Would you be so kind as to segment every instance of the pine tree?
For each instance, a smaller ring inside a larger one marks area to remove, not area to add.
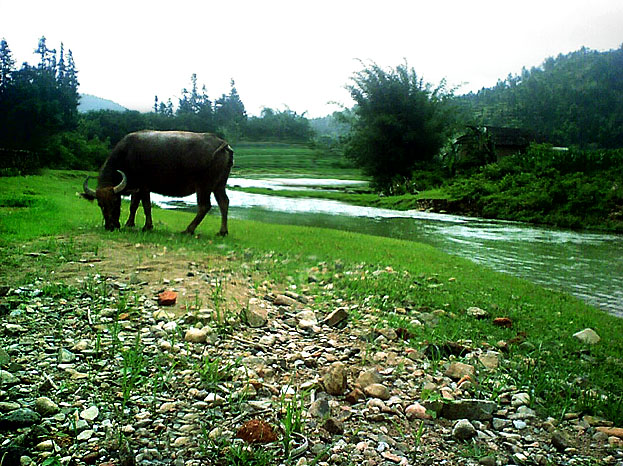
[[[7,41],[3,38],[0,42],[0,95],[4,92],[9,85],[11,78],[12,73],[14,70],[15,61],[12,57],[12,53],[8,45]]]

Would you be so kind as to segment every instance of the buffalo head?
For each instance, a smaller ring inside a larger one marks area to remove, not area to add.
[[[127,184],[127,177],[121,170],[116,170],[122,175],[122,180],[117,186],[99,186],[95,191],[88,186],[89,175],[85,180],[83,186],[84,192],[82,196],[87,199],[92,200],[96,199],[104,217],[105,229],[111,231],[120,228],[121,193],[125,188]]]

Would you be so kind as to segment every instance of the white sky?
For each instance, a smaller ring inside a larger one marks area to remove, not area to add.
[[[394,67],[407,61],[426,81],[436,84],[445,77],[450,85],[462,85],[460,93],[495,85],[498,79],[542,63],[545,58],[587,47],[601,51],[620,47],[623,42],[623,0],[428,0],[357,0],[225,0],[215,1],[165,0],[108,0],[104,1],[0,0],[0,38],[5,38],[19,67],[24,60],[36,65],[39,57],[33,53],[41,36],[47,37],[48,48],[58,48],[61,41],[72,51],[79,73],[80,91],[114,101],[130,109],[150,111],[155,95],[176,102],[182,88],[190,88],[190,75],[195,72],[212,100],[227,92],[232,77],[249,114],[258,115],[263,107],[308,112],[309,117],[323,116],[340,108],[328,102],[353,105],[345,88],[354,73],[371,60],[384,67]]]

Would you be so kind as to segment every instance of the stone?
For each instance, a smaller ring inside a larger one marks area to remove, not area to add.
[[[311,310],[304,310],[296,314],[297,325],[298,323],[299,328],[304,329],[310,329],[318,324],[318,322],[314,312]]]
[[[512,425],[512,421],[507,419],[495,418],[493,418],[492,423],[492,425],[493,429],[497,430],[501,430],[505,428],[509,427]]]
[[[329,418],[323,423],[322,427],[328,432],[335,435],[343,435],[344,431],[343,423],[339,421],[334,418]]]
[[[84,410],[80,413],[80,418],[85,420],[88,421],[93,421],[97,418],[99,414],[99,410],[97,406],[94,405]]]
[[[403,457],[392,453],[387,451],[381,452],[381,456],[385,459],[397,464],[404,464],[405,460],[407,459]]]
[[[429,420],[433,417],[428,413],[426,408],[419,403],[415,402],[405,408],[405,414],[408,420],[420,419],[423,420]]]
[[[35,400],[35,411],[43,417],[48,417],[57,414],[60,410],[59,406],[55,403],[48,397],[40,397]]]
[[[361,372],[356,380],[357,385],[358,385],[363,389],[370,385],[375,384],[381,383],[383,379],[382,375],[379,373],[377,369],[371,369],[366,371]]]
[[[15,384],[19,383],[20,379],[11,373],[7,371],[3,370],[0,370],[0,386],[12,385]]]
[[[263,345],[267,346],[272,347],[276,342],[277,337],[273,334],[268,334],[262,336],[259,341],[260,344]]]
[[[376,398],[383,400],[389,400],[390,396],[390,391],[385,385],[377,383],[373,383],[365,387],[363,391],[367,395],[371,397]]]
[[[245,313],[246,320],[248,325],[253,328],[260,328],[266,325],[268,320],[268,310],[265,308],[260,306],[259,303],[253,302],[250,301]]]
[[[587,328],[574,334],[573,333],[573,337],[577,339],[581,342],[587,344],[597,344],[601,339],[597,333],[591,328]]]
[[[10,363],[11,359],[8,353],[4,349],[0,347],[0,367],[4,367],[9,365]]]
[[[526,406],[530,404],[531,399],[529,394],[524,392],[520,392],[513,395],[511,399],[511,405],[514,407]]]
[[[186,332],[184,337],[185,341],[195,343],[205,343],[207,338],[207,332],[205,328],[197,329],[199,328],[190,327]]]
[[[566,434],[559,430],[556,430],[552,435],[551,442],[555,449],[560,452],[563,452],[572,445],[569,439]]]
[[[38,451],[53,451],[54,449],[54,443],[52,440],[48,439],[48,440],[43,441],[35,445],[35,450]]]
[[[0,413],[4,413],[12,411],[20,408],[19,404],[15,402],[2,401],[1,403],[0,401]]]
[[[77,439],[79,441],[87,441],[94,435],[94,431],[89,429],[85,430],[84,430],[78,434]]]
[[[76,355],[70,351],[64,348],[59,349],[58,359],[58,363],[61,364],[68,364],[74,362],[76,359]]]
[[[332,395],[340,395],[344,394],[347,388],[347,381],[346,368],[344,364],[340,362],[333,362],[324,376],[322,382],[326,392]]]
[[[89,348],[90,344],[89,340],[83,339],[82,339],[76,343],[71,349],[74,351],[80,352],[84,351]]]
[[[161,320],[167,320],[167,321],[175,319],[175,314],[172,312],[160,309],[155,311],[152,314],[153,318],[158,321]]]
[[[34,411],[28,408],[21,408],[0,416],[0,430],[13,430],[24,427],[28,427],[39,423],[41,419],[40,415]]]
[[[358,389],[360,388],[355,388],[350,392],[346,395],[345,400],[348,403],[352,405],[352,404],[356,404],[361,401],[365,399],[365,395],[362,390]]]
[[[334,310],[323,320],[323,324],[324,324],[330,327],[337,327],[348,319],[349,314],[347,309],[343,307]]]
[[[262,420],[254,419],[244,423],[238,430],[235,437],[242,439],[249,444],[261,444],[274,442],[278,439],[274,429],[266,422]]]
[[[456,439],[461,441],[465,441],[471,439],[477,435],[477,431],[470,421],[466,419],[459,419],[455,424],[452,430],[452,436]]]
[[[493,325],[504,328],[511,328],[513,324],[512,320],[510,318],[506,317],[498,317],[500,318],[495,318],[493,321]]]
[[[479,465],[484,466],[496,466],[497,462],[495,456],[491,455],[487,456],[486,456],[479,459]]]
[[[221,406],[225,404],[225,399],[218,394],[214,393],[210,393],[205,397],[204,401],[207,403],[212,406]]]
[[[325,399],[320,399],[313,402],[310,407],[308,413],[313,417],[320,418],[324,418],[330,414],[330,407],[328,401]]]
[[[442,417],[453,420],[459,419],[478,420],[488,420],[492,419],[494,413],[497,409],[497,404],[492,401],[472,399],[465,399],[456,401],[443,403],[440,413]]]
[[[486,353],[479,355],[478,359],[485,368],[489,370],[493,370],[498,368],[499,364],[500,353],[493,351],[487,351]]]
[[[478,307],[473,306],[475,307],[469,307],[467,310],[467,314],[477,319],[485,319],[489,317],[489,313],[486,311]]]
[[[476,372],[474,366],[467,364],[459,362],[453,362],[444,373],[447,377],[458,380],[466,376],[473,378]]]
[[[623,428],[615,427],[598,427],[595,429],[599,432],[605,433],[606,435],[611,436],[617,437],[623,439]]]
[[[176,304],[177,297],[177,293],[174,291],[168,290],[166,290],[158,294],[158,304],[161,306],[172,306]]]
[[[293,306],[297,304],[296,300],[287,296],[281,294],[276,296],[274,303],[277,306],[285,306],[289,307]]]

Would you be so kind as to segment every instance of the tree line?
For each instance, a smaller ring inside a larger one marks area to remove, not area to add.
[[[264,108],[260,116],[248,116],[232,78],[229,92],[212,101],[208,95],[205,85],[199,86],[196,73],[191,75],[190,86],[183,89],[175,106],[170,98],[165,101],[155,95],[153,112],[126,111],[120,112],[102,110],[79,114],[78,72],[71,50],[66,51],[63,43],[58,50],[49,48],[45,37],[41,37],[35,52],[40,56],[39,63],[33,66],[25,63],[17,67],[8,43],[4,38],[0,42],[0,173],[19,173],[42,166],[75,169],[92,169],[99,166],[113,146],[127,133],[144,129],[165,130],[180,130],[216,133],[234,143],[242,139],[270,141],[309,142],[313,133],[305,114],[298,114],[287,107],[283,110]]]

